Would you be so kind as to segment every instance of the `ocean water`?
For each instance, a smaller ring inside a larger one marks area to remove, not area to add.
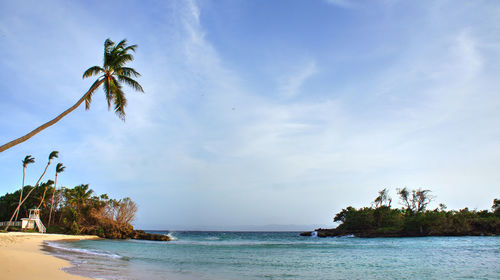
[[[298,232],[180,232],[160,232],[169,235],[175,240],[171,242],[100,240],[90,240],[74,242],[58,242],[46,243],[44,250],[59,257],[69,260],[74,266],[64,269],[71,273],[102,279],[177,279],[181,280],[202,279],[395,279],[500,279],[500,237],[432,237],[410,238],[363,238],[349,237],[331,238],[301,237]]]

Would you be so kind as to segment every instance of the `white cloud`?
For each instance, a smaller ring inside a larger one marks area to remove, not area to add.
[[[291,73],[280,79],[280,91],[285,97],[290,98],[300,94],[301,88],[306,81],[311,77],[318,72],[315,60],[312,60],[300,65]]]

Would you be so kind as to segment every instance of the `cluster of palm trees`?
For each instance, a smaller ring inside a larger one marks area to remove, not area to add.
[[[5,229],[6,231],[10,226],[11,222],[18,219],[18,215],[22,205],[28,198],[35,189],[39,187],[43,187],[44,189],[42,198],[37,208],[40,209],[40,207],[45,206],[45,198],[48,187],[54,184],[50,211],[48,225],[50,226],[51,222],[54,200],[55,193],[57,186],[57,180],[59,173],[61,173],[65,170],[65,166],[61,163],[57,163],[55,170],[55,181],[49,180],[45,183],[41,184],[40,183],[52,161],[59,156],[59,151],[52,151],[49,155],[47,164],[42,174],[37,181],[33,188],[23,197],[23,190],[25,186],[25,179],[26,169],[28,165],[34,163],[35,159],[31,155],[27,155],[22,162],[23,170],[23,176],[20,196],[18,206],[14,211],[10,220]]]

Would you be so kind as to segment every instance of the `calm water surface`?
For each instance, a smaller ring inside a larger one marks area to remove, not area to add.
[[[298,232],[161,232],[170,234],[175,240],[171,242],[96,240],[48,243],[45,249],[55,255],[71,261],[75,266],[65,270],[71,273],[90,276],[102,279],[273,279],[500,279],[500,237],[434,237],[412,238],[374,238],[370,239],[350,237],[334,238],[300,237]]]

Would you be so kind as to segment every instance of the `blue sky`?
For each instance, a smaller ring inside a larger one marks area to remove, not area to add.
[[[387,0],[372,1],[338,0],[299,1],[173,1],[43,1],[1,2],[0,7],[0,142],[4,143],[24,134],[72,105],[90,86],[93,81],[80,79],[84,70],[101,62],[103,41],[108,37],[114,40],[125,38],[139,46],[132,65],[143,75],[139,80],[147,93],[143,95],[128,90],[127,122],[123,123],[107,108],[101,91],[96,94],[90,111],[79,108],[57,124],[24,143],[0,154],[0,192],[12,192],[20,187],[22,176],[21,160],[29,153],[38,161],[27,170],[27,183],[33,183],[42,171],[49,151],[60,150],[60,160],[68,167],[58,182],[67,187],[87,182],[98,193],[106,192],[115,197],[129,196],[140,205],[135,226],[148,229],[254,229],[272,225],[333,226],[332,216],[344,207],[368,205],[382,188],[389,187],[394,198],[397,187],[430,188],[439,201],[454,209],[465,207],[487,209],[500,194],[500,98],[499,94],[500,58],[500,3],[495,1],[409,1]]]

